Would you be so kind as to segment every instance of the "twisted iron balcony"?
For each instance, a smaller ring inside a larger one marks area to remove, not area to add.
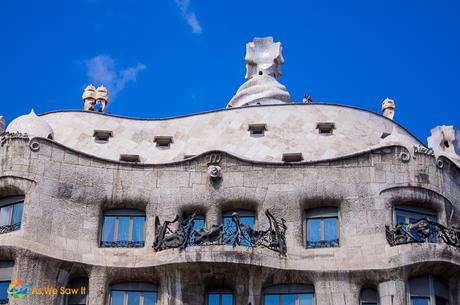
[[[173,221],[164,221],[162,225],[158,217],[155,218],[155,240],[153,246],[154,251],[159,251],[167,249],[176,248],[184,249],[191,246],[225,245],[253,247],[263,247],[279,253],[284,256],[287,252],[285,234],[287,228],[284,219],[278,221],[267,209],[265,213],[269,221],[269,227],[265,230],[256,230],[245,224],[241,223],[238,213],[232,213],[232,227],[225,227],[221,224],[214,224],[208,229],[202,228],[197,230],[193,230],[194,224],[194,220],[198,212],[186,219],[182,219],[178,214]],[[175,228],[171,227],[174,223],[178,223]]]
[[[8,233],[14,231],[19,230],[21,226],[21,222],[13,224],[9,225],[6,225],[0,226],[0,234]],[[2,304],[1,302],[0,304]]]
[[[335,240],[330,240],[312,241],[307,241],[307,248],[321,248],[338,247],[339,245],[339,239],[333,239]]]
[[[101,241],[101,247],[106,248],[139,248],[144,247],[144,241]]]
[[[385,226],[386,230],[386,236],[388,243],[392,246],[413,243],[435,242],[440,240],[449,245],[460,249],[460,228],[452,227],[448,228],[436,222],[423,218],[411,224],[398,224],[393,227]]]

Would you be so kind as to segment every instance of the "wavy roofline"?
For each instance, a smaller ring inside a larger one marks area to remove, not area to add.
[[[55,145],[60,148],[83,156],[89,159],[110,163],[116,165],[124,165],[132,167],[138,167],[143,168],[150,167],[178,165],[184,164],[198,159],[210,154],[217,153],[226,155],[237,160],[251,164],[258,165],[281,166],[288,167],[305,166],[338,161],[345,159],[349,159],[372,153],[387,148],[392,148],[399,147],[408,150],[404,145],[394,144],[386,145],[363,150],[341,156],[330,158],[314,160],[308,160],[297,162],[269,161],[254,160],[245,158],[223,150],[212,150],[206,151],[189,158],[185,159],[165,162],[155,163],[131,162],[109,159],[101,157],[81,151],[75,149],[50,139],[41,137],[32,137],[29,142],[29,147],[35,141],[39,141],[47,145]]]
[[[184,118],[220,112],[228,111],[232,111],[251,108],[258,107],[258,108],[279,107],[299,106],[303,107],[326,106],[339,107],[351,109],[364,112],[369,113],[383,119],[387,120],[391,122],[405,131],[418,142],[423,145],[426,146],[425,142],[422,141],[414,135],[408,130],[403,126],[397,122],[386,117],[378,113],[365,109],[354,106],[345,105],[333,103],[312,103],[308,104],[300,103],[294,103],[290,104],[281,104],[259,105],[246,106],[242,107],[228,108],[217,109],[206,111],[174,116],[167,117],[161,118],[141,118],[131,117],[120,115],[99,112],[80,110],[57,110],[43,113],[37,116],[45,116],[50,114],[71,112],[82,113],[89,113],[104,116],[122,119],[141,121],[164,121]]]

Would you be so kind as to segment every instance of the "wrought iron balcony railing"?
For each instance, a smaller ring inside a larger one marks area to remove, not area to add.
[[[336,240],[330,240],[312,241],[307,241],[307,248],[321,248],[338,247],[339,245],[339,239],[334,239]]]
[[[460,248],[460,228],[453,227],[449,228],[428,219],[421,219],[416,222],[411,224],[399,224],[393,227],[386,226],[386,236],[388,243],[392,246],[411,243],[436,242],[437,238],[438,239],[451,246],[458,248]]]
[[[184,219],[177,215],[173,221],[165,221],[162,225],[158,217],[155,218],[155,240],[153,246],[154,251],[160,251],[165,249],[176,248],[184,249],[193,246],[224,245],[255,247],[263,247],[279,253],[283,255],[287,253],[285,234],[287,228],[283,217],[279,222],[267,209],[265,214],[269,222],[269,227],[265,230],[256,230],[245,224],[241,223],[238,213],[233,213],[231,219],[233,223],[232,228],[226,228],[221,224],[214,224],[208,229],[202,228],[197,230],[193,230],[194,224],[194,220],[198,212],[196,212],[188,218]],[[172,227],[174,223],[178,223],[174,228]]]
[[[144,247],[144,241],[101,241],[101,247],[106,248],[139,248]]]
[[[6,225],[0,226],[0,234],[8,233],[14,231],[19,230],[21,226],[21,222],[9,225]],[[1,302],[0,304],[2,304]]]

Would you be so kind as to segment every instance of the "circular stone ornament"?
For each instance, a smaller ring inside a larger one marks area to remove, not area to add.
[[[436,166],[440,169],[442,169],[444,166],[445,165],[443,160],[439,159],[436,161]]]
[[[410,158],[410,154],[406,152],[401,152],[400,155],[400,159],[404,162],[409,162]]]
[[[211,179],[220,179],[222,176],[222,171],[220,166],[216,165],[212,165],[208,166],[208,175],[209,175]]]
[[[35,152],[36,152],[40,150],[40,144],[36,141],[31,141],[29,144],[30,149]]]

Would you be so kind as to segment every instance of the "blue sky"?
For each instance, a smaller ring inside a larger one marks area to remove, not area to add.
[[[1,112],[9,120],[33,109],[38,113],[62,109],[82,109],[81,93],[87,83],[108,85],[112,96],[107,112],[120,115],[156,118],[224,108],[244,80],[245,68],[244,62],[245,44],[255,36],[271,36],[282,42],[285,61],[281,82],[286,85],[295,101],[300,101],[304,93],[310,94],[314,101],[345,104],[380,112],[381,102],[388,96],[396,100],[396,120],[424,142],[434,126],[444,124],[460,126],[459,104],[460,68],[460,1],[397,0],[377,1],[264,1],[172,0],[118,0],[26,1],[1,1],[0,8],[1,72],[0,76]]]

